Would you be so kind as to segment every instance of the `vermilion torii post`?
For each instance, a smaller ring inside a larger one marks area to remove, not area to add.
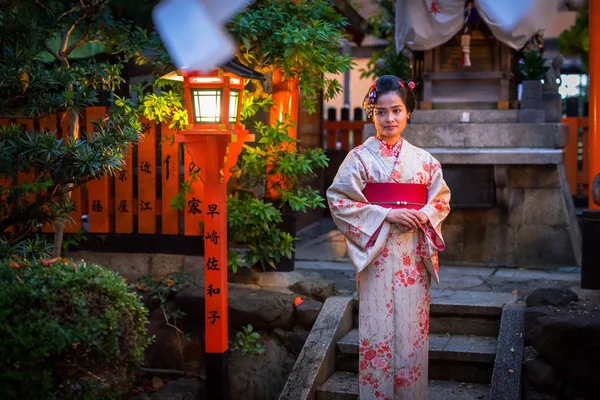
[[[589,155],[589,193],[588,208],[595,210],[600,210],[600,205],[595,204],[592,200],[592,183],[596,175],[600,173],[600,2],[597,0],[590,0],[589,3]]]
[[[183,81],[184,96],[190,124],[176,135],[176,141],[184,143],[195,165],[199,167],[204,189],[200,202],[200,208],[204,216],[203,232],[204,242],[205,304],[204,317],[206,340],[206,378],[207,398],[217,400],[229,400],[228,367],[228,334],[227,239],[226,184],[231,174],[230,169],[236,162],[244,142],[254,140],[254,136],[249,134],[240,123],[240,118],[244,81],[243,77],[261,79],[261,75],[240,65],[230,65],[230,69],[235,69],[236,74],[219,69],[207,74],[201,74],[195,71],[185,71],[169,74],[163,78]]]

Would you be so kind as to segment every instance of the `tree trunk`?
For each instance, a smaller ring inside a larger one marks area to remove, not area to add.
[[[53,252],[53,257],[59,257],[61,256],[64,233],[65,221],[58,221],[55,225],[55,230]],[[79,114],[74,110],[70,110],[70,137],[74,139],[78,139],[79,137],[80,127]],[[71,190],[63,195],[62,202],[70,200],[71,196]]]

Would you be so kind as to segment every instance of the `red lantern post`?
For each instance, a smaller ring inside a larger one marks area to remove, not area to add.
[[[204,241],[205,309],[204,316],[206,339],[206,374],[208,399],[229,399],[228,370],[228,334],[227,239],[226,184],[231,174],[229,170],[235,163],[245,141],[251,141],[255,139],[240,123],[240,118],[244,81],[243,77],[219,69],[208,74],[201,74],[195,71],[184,71],[174,79],[183,80],[184,94],[190,125],[176,135],[176,141],[185,143],[194,163],[200,168],[205,190],[201,206],[204,217]]]

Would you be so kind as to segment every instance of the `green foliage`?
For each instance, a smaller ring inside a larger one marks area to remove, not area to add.
[[[261,336],[258,332],[254,332],[252,325],[245,326],[247,327],[242,327],[242,331],[237,332],[235,341],[231,345],[232,351],[240,351],[242,355],[255,354],[263,354],[265,350],[261,343],[259,343]]]
[[[580,57],[584,67],[587,71],[588,66],[589,50],[589,10],[585,9],[578,13],[575,23],[571,28],[562,32],[559,37],[559,49],[560,53],[566,56],[578,56]]]
[[[7,259],[16,256],[22,258],[28,259],[47,258],[51,256],[52,252],[52,244],[48,243],[43,237],[36,235],[34,237],[28,238],[12,246],[8,239],[4,237],[0,237],[0,259]]]
[[[62,259],[27,261],[22,259],[0,260],[0,335],[2,342],[0,349],[0,384],[3,399],[28,399],[51,400],[76,399],[117,399],[126,392],[135,368],[142,360],[144,350],[148,343],[146,336],[147,313],[138,296],[128,291],[124,280],[116,274],[96,265]]]
[[[64,194],[69,192],[86,181],[106,175],[114,175],[124,162],[124,154],[128,144],[137,140],[141,127],[139,121],[127,117],[115,109],[111,116],[95,123],[94,134],[92,138],[65,141],[56,138],[53,132],[41,132],[25,131],[19,126],[0,127],[0,170],[7,175],[13,184],[2,189],[4,194],[0,199],[0,232],[12,225],[17,225],[17,229],[11,241],[14,246],[33,229],[44,224],[70,220],[69,213],[74,211],[74,202],[64,199]],[[45,174],[37,173],[34,181],[21,184],[16,183],[17,172],[41,171]]]
[[[87,232],[82,229],[75,233],[68,236],[67,236],[63,242],[63,249],[64,251],[68,251],[71,246],[78,246],[80,243],[88,240],[88,236],[87,238],[86,233]]]
[[[189,277],[187,273],[183,271],[168,274],[166,278],[158,281],[154,280],[151,276],[141,276],[138,280],[136,284],[132,284],[131,288],[135,288],[143,292],[148,292],[153,298],[160,301],[160,308],[162,309],[165,321],[168,325],[174,328],[179,332],[182,333],[177,326],[177,321],[183,318],[187,314],[180,310],[171,310],[167,308],[167,301],[176,293],[180,291],[188,285]]]
[[[537,51],[530,51],[525,53],[519,61],[518,68],[519,74],[522,80],[539,80],[543,79],[549,67],[546,65],[546,61],[544,57]]]
[[[366,69],[361,69],[361,78],[371,78],[375,80],[379,77],[385,75],[393,75],[398,77],[405,81],[412,79],[412,72],[410,66],[410,59],[402,52],[396,52],[394,45],[386,47],[383,51],[374,51],[370,59],[367,64]]]
[[[410,59],[402,52],[397,53],[395,42],[395,20],[396,4],[395,0],[372,0],[376,12],[367,19],[371,28],[371,34],[379,38],[387,40],[389,44],[382,50],[374,51],[365,69],[361,69],[361,78],[369,78],[376,79],[381,76],[386,75],[393,75],[397,76],[403,80],[408,80],[412,78],[412,72],[410,68]]]
[[[115,173],[123,165],[125,149],[137,140],[141,127],[139,116],[132,112],[130,100],[120,98],[107,115],[95,123],[93,131],[81,136],[81,111],[87,107],[97,105],[100,91],[113,91],[125,82],[121,73],[127,63],[144,64],[152,59],[154,67],[165,67],[170,63],[157,34],[117,18],[115,12],[122,0],[85,0],[46,1],[24,0],[5,2],[0,12],[0,115],[43,117],[57,113],[64,113],[61,123],[69,129],[69,140],[56,139],[53,132],[24,131],[16,126],[0,129],[0,173],[7,174],[12,185],[0,191],[0,231],[14,224],[17,228],[7,243],[15,247],[47,222],[59,227],[54,244],[54,255],[61,254],[62,225],[69,220],[69,213],[75,209],[68,194],[84,182]],[[16,177],[18,172],[34,172],[33,181],[17,184]],[[39,241],[35,240],[13,250],[19,253]],[[169,119],[178,124],[183,115],[171,113]],[[100,58],[90,58],[100,53],[110,53]],[[150,111],[163,104],[149,104]]]
[[[315,176],[316,169],[327,167],[328,161],[323,149],[298,149],[299,141],[289,136],[288,131],[293,125],[281,121],[269,126],[259,123],[255,123],[255,133],[261,137],[255,146],[245,146],[238,163],[241,171],[237,184],[228,199],[228,237],[231,248],[242,244],[247,250],[243,257],[246,265],[276,268],[276,263],[283,257],[291,258],[295,239],[288,233],[282,231],[278,226],[282,221],[281,213],[286,210],[305,212],[312,209],[325,207],[324,200],[320,195],[319,191],[303,186],[304,181]],[[242,256],[238,254],[233,256],[230,267],[239,267],[239,261]],[[281,200],[276,203],[270,198],[274,195]]]
[[[280,67],[287,76],[300,78],[300,87],[304,97],[304,106],[313,113],[321,91],[326,99],[332,98],[342,90],[340,83],[334,79],[323,77],[325,73],[337,74],[349,70],[352,64],[351,57],[340,54],[340,44],[344,39],[344,28],[347,23],[327,0],[298,1],[292,0],[258,0],[230,23],[229,30],[239,45],[238,58],[247,65],[264,73]]]

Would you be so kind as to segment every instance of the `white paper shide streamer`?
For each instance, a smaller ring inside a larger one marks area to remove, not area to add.
[[[217,66],[230,60],[235,52],[235,45],[223,27],[224,23],[249,4],[252,0],[229,0],[225,1],[211,0],[163,0],[153,9],[153,20],[156,28],[165,46],[177,68],[205,72],[212,70]]]

